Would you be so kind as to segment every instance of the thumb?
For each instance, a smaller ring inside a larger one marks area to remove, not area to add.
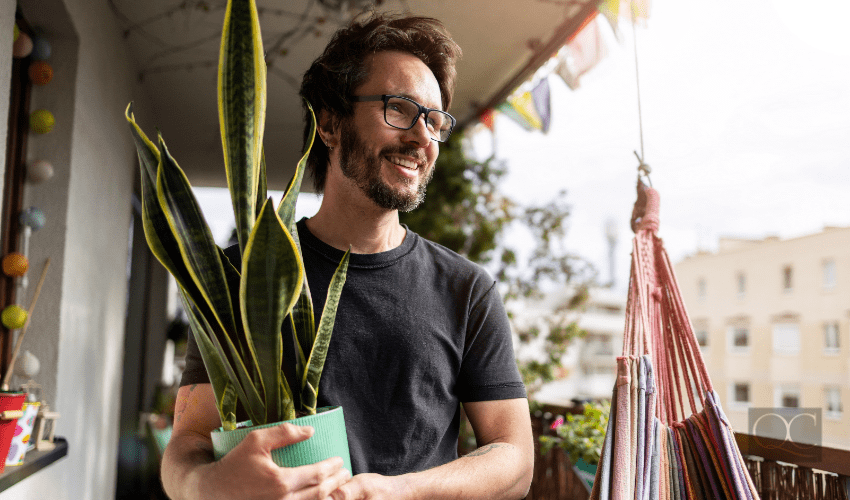
[[[299,426],[288,423],[283,423],[279,425],[267,428],[255,430],[250,433],[259,448],[269,451],[306,440],[314,434],[314,428],[309,426]]]

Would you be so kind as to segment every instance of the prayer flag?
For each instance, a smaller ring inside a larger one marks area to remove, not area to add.
[[[555,70],[564,80],[571,89],[575,90],[579,85],[579,78],[597,64],[603,58],[607,55],[607,49],[601,36],[597,22],[595,18],[576,35],[574,39],[567,44],[562,52],[562,58]]]
[[[503,102],[496,107],[497,110],[505,115],[510,118],[518,124],[524,129],[531,132],[533,128],[529,122],[508,102]]]
[[[531,91],[531,95],[534,106],[541,122],[541,129],[544,133],[548,132],[550,126],[551,118],[550,89],[548,81],[548,77],[543,77]]]

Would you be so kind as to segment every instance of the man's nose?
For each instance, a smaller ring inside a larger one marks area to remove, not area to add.
[[[419,115],[413,127],[405,131],[406,133],[404,139],[405,142],[411,144],[415,144],[420,147],[425,147],[429,145],[431,141],[431,137],[425,122],[425,117],[424,113]]]

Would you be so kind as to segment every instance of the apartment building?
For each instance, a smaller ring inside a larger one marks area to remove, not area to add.
[[[819,233],[785,240],[774,237],[757,240],[721,238],[717,253],[701,252],[678,263],[675,268],[680,288],[713,383],[731,423],[736,430],[747,432],[748,408],[764,407],[821,408],[823,417],[823,446],[850,449],[850,417],[845,409],[850,397],[850,227],[827,227]]]
[[[626,294],[606,288],[590,288],[588,300],[580,310],[574,313],[579,327],[586,332],[586,336],[573,340],[562,359],[557,374],[557,380],[544,385],[533,397],[539,402],[562,406],[571,406],[574,400],[592,400],[609,399],[616,377],[616,357],[621,355],[625,317]],[[541,338],[546,334],[546,319],[557,307],[572,296],[573,291],[565,288],[548,294],[542,299],[524,301],[521,307],[514,307],[515,321],[522,326],[537,326],[542,331]],[[542,342],[521,346],[515,344],[519,358],[541,357],[543,353]]]

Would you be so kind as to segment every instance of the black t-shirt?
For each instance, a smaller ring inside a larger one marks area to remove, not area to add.
[[[481,268],[453,252],[408,230],[402,245],[392,250],[376,254],[352,254],[317,397],[319,406],[343,406],[354,474],[365,472],[393,475],[424,470],[456,459],[460,402],[487,401],[527,397],[515,362],[509,322],[493,279]],[[322,242],[309,231],[303,219],[297,224],[306,272],[318,325],[330,280],[344,253]],[[187,364],[181,386],[209,381],[194,339],[190,336]]]

